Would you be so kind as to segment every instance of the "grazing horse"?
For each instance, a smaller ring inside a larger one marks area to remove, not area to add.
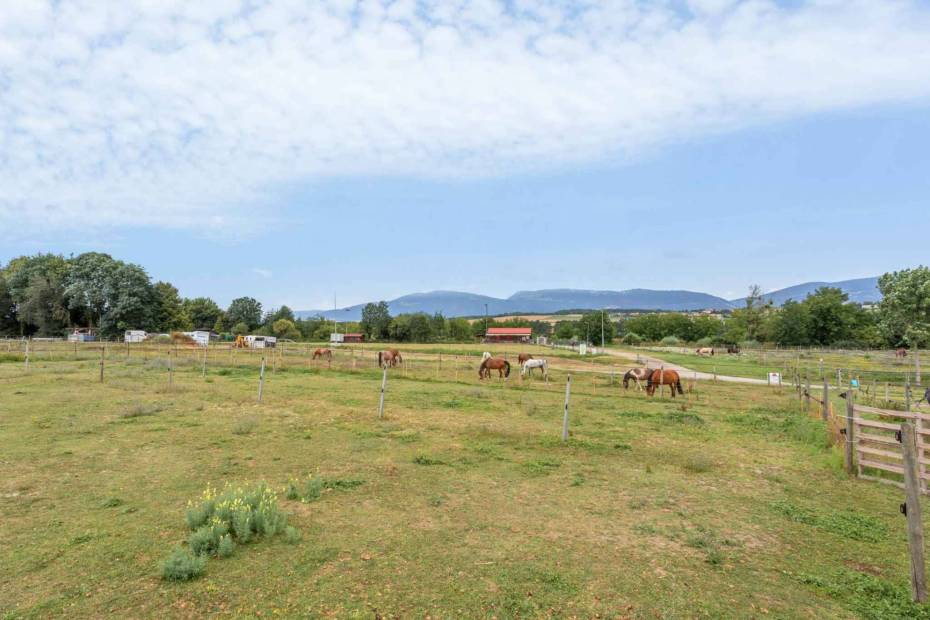
[[[524,353],[520,353],[518,356],[518,361],[520,365],[522,365],[529,360],[533,360],[533,356],[529,354]]]
[[[403,359],[398,349],[389,349],[388,352],[394,357],[394,361],[392,365],[396,365],[398,363],[403,363]]]
[[[333,356],[332,350],[328,348],[318,348],[313,352],[312,359],[314,360],[322,358],[325,358],[331,361]]]
[[[647,380],[651,376],[652,370],[648,368],[635,368],[625,372],[623,379],[623,385],[624,389],[629,389],[629,383],[631,379],[635,382],[637,389],[642,390],[641,382]]]
[[[521,379],[525,377],[528,374],[532,375],[532,370],[539,367],[542,371],[544,379],[545,377],[548,381],[548,362],[544,359],[533,359],[531,358],[526,360],[522,363],[521,374]]]
[[[728,345],[727,348],[727,353],[730,354],[740,354],[741,350],[739,346],[734,344],[732,345]]]
[[[483,360],[479,368],[479,379],[490,378],[490,370],[499,370],[499,378],[509,377],[510,371],[510,363],[502,358],[495,358],[491,357]]]
[[[714,356],[715,352],[713,347],[702,347],[695,350],[696,354],[702,356]]]
[[[674,398],[677,390],[678,394],[684,394],[679,374],[673,370],[667,370],[657,369],[653,371],[648,380],[646,391],[649,396],[653,396],[657,387],[661,390],[661,385],[670,385],[672,396]]]
[[[898,358],[906,358],[907,356],[907,349],[903,347],[900,347],[895,350],[895,357]]]
[[[397,360],[393,353],[389,350],[384,351],[380,351],[378,354],[378,361],[379,367],[396,366]]]

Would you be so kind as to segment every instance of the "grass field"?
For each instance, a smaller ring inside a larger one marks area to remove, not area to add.
[[[798,411],[793,391],[700,382],[687,398],[657,398],[579,379],[572,389],[570,441],[560,442],[565,373],[555,372],[548,387],[540,380],[478,383],[473,358],[446,361],[442,371],[419,359],[409,371],[390,370],[384,420],[376,418],[381,372],[365,363],[311,364],[284,358],[267,372],[262,403],[258,405],[256,356],[212,358],[205,378],[195,352],[172,361],[172,385],[162,356],[109,358],[102,385],[93,353],[82,360],[51,352],[34,357],[29,370],[11,354],[0,365],[0,436],[4,474],[0,496],[5,536],[0,551],[0,618],[261,616],[372,617],[885,618],[930,617],[909,601],[904,519],[898,513],[901,491],[843,475],[840,455],[820,422]],[[162,581],[158,566],[174,547],[188,539],[184,509],[209,486],[244,485],[261,481],[271,484],[300,541],[276,537],[238,546],[231,558],[211,560],[202,578],[184,584]],[[319,498],[307,503],[285,499],[284,485],[310,474],[327,481]]]

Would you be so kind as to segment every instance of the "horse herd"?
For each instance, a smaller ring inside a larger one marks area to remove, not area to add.
[[[678,394],[684,394],[679,373],[673,370],[641,368],[635,368],[626,372],[623,378],[623,389],[628,389],[631,381],[635,382],[636,387],[642,391],[642,382],[646,383],[645,391],[650,397],[664,385],[670,386],[672,397]],[[497,370],[499,379],[509,378],[511,368],[510,362],[503,358],[493,356],[488,352],[484,352],[478,370],[479,380],[490,379],[492,370]],[[529,354],[519,353],[518,362],[521,368],[521,379],[532,374],[533,370],[540,369],[544,378],[548,381],[548,363],[546,359],[536,358]],[[389,349],[378,352],[378,364],[380,368],[394,367],[399,363],[403,363],[403,358],[398,349]],[[333,356],[332,350],[327,348],[318,348],[313,352],[312,359],[327,359],[331,361]]]

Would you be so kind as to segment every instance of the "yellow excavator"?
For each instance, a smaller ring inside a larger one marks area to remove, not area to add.
[[[245,337],[242,335],[237,335],[235,341],[233,345],[234,348],[248,348],[248,344]]]

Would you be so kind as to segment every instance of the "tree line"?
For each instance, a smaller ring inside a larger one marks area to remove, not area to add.
[[[364,333],[367,339],[403,342],[471,342],[483,336],[487,327],[531,327],[534,335],[599,344],[612,342],[617,338],[626,343],[674,341],[708,344],[773,343],[784,346],[917,347],[930,345],[930,269],[922,266],[886,274],[878,280],[883,299],[874,309],[852,303],[841,289],[824,287],[800,301],[789,300],[780,307],[765,301],[759,286],[752,287],[743,307],[721,315],[668,312],[648,313],[616,320],[603,310],[585,313],[577,320],[548,321],[448,318],[439,313],[409,313],[391,316],[387,302],[370,303],[363,307],[361,321],[335,323],[322,317],[297,318],[288,306],[264,311],[261,302],[247,295],[233,300],[225,310],[209,297],[184,298],[170,282],[152,280],[142,266],[120,261],[105,253],[90,252],[70,257],[44,253],[14,258],[0,268],[0,335],[61,337],[74,327],[94,327],[103,338],[118,338],[129,328],[161,333],[206,329],[228,334],[258,333],[296,340],[327,341],[333,331]]]

